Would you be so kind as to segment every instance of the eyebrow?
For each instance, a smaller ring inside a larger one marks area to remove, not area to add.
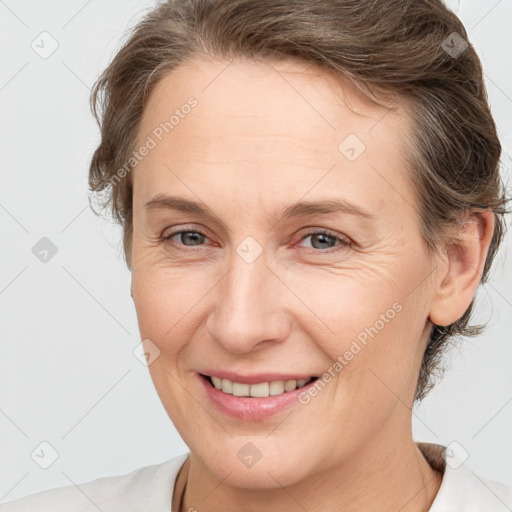
[[[336,213],[340,212],[349,214],[371,220],[377,219],[375,215],[344,199],[338,198],[327,199],[329,200],[317,201],[300,201],[286,208],[283,213],[281,221],[297,217],[308,216],[318,214]],[[220,218],[209,209],[205,204],[189,200],[181,197],[159,194],[152,199],[144,204],[144,208],[148,210],[157,209],[170,209],[202,216],[208,218],[216,219],[217,221],[222,222]]]

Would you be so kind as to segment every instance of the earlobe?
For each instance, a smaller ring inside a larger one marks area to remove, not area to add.
[[[492,211],[472,212],[467,222],[453,233],[453,240],[445,250],[443,262],[440,266],[442,270],[436,283],[429,318],[435,324],[441,326],[447,326],[461,318],[471,303],[481,279],[490,244],[494,231],[494,215]]]

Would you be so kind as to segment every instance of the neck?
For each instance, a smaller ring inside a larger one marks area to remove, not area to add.
[[[242,502],[248,512],[297,512],[305,510],[341,510],[348,512],[364,511],[369,512],[428,512],[441,484],[442,474],[431,467],[411,437],[405,442],[401,439],[383,445],[380,437],[373,442],[366,443],[364,450],[358,451],[356,457],[337,466],[326,468],[291,486],[260,490],[238,488],[217,480],[192,452],[187,461],[183,479],[186,483],[181,509],[172,508],[181,512],[198,509],[202,512],[227,512],[239,510]]]

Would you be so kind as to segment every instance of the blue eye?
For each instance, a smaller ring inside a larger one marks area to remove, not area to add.
[[[183,245],[187,246],[191,246],[200,245],[196,242],[206,239],[206,235],[198,231],[188,230],[182,230],[173,232],[162,238],[166,241],[169,241],[176,236],[180,235],[180,240]],[[186,241],[191,241],[192,243],[191,245],[187,245]]]
[[[302,237],[301,242],[311,237],[312,243],[317,242],[317,247],[313,247],[313,251],[309,251],[307,252],[324,253],[330,253],[335,252],[342,249],[346,246],[350,245],[349,241],[335,235],[328,231],[324,230],[312,232]],[[333,251],[327,251],[322,249],[330,249],[337,246],[339,247]],[[329,244],[334,241],[333,245]]]
[[[349,240],[338,236],[327,230],[318,230],[307,234],[301,238],[301,242],[310,237],[313,245],[312,249],[305,251],[310,254],[330,254],[342,250],[346,247],[351,245]],[[206,234],[196,230],[186,230],[182,229],[171,232],[167,235],[162,237],[162,240],[171,244],[183,247],[191,247],[203,245],[208,238]],[[328,250],[334,247],[338,247],[333,250]],[[171,240],[177,236],[177,240]]]

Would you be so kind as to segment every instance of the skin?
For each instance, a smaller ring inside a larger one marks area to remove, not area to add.
[[[459,229],[460,244],[429,258],[419,232],[418,200],[408,179],[400,133],[410,128],[407,116],[399,109],[392,113],[368,102],[347,82],[337,87],[326,73],[292,62],[259,63],[250,61],[223,62],[197,59],[161,79],[146,103],[137,138],[138,145],[192,95],[199,104],[134,168],[134,225],[132,256],[132,291],[142,339],[150,339],[161,352],[148,368],[165,409],[190,450],[190,466],[182,510],[215,511],[428,511],[443,477],[431,468],[412,439],[411,410],[418,374],[432,322],[445,326],[464,315],[478,285],[494,226],[491,212],[472,217],[464,233]],[[297,404],[266,420],[248,422],[225,415],[210,404],[194,373],[206,367],[223,368],[240,373],[297,372],[320,376],[366,327],[372,326],[397,301],[402,308],[307,405]],[[377,216],[373,221],[341,212],[281,220],[282,210],[300,200],[319,200],[343,197]],[[145,209],[144,204],[160,193],[203,202],[217,215],[216,220],[168,209]],[[351,132],[364,142],[366,149],[355,161],[349,161],[337,147]],[[249,235],[264,249],[250,265],[236,253],[236,248]],[[254,466],[247,468],[235,454],[249,441],[263,454]],[[207,238],[174,236],[170,241],[161,240],[172,228],[203,232]],[[309,236],[323,227],[351,245],[341,247],[337,238]]]

